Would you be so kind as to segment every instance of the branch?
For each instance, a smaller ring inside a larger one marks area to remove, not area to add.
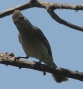
[[[28,3],[16,6],[12,8],[6,10],[2,12],[0,12],[0,18],[1,18],[8,15],[12,14],[14,10],[18,9],[19,10],[23,10],[34,7],[37,7],[47,9],[45,8],[49,7],[53,10],[58,9],[69,9],[78,11],[79,10],[83,10],[83,5],[75,5],[63,4],[55,3],[47,2],[43,2],[35,0],[30,0]]]
[[[52,18],[61,24],[63,24],[71,28],[81,31],[83,31],[83,27],[77,26],[66,21],[62,19],[58,16],[55,14],[53,10],[58,9],[69,9],[78,11],[79,10],[83,10],[83,5],[76,5],[62,4],[47,2],[43,2],[35,0],[30,0],[28,3],[16,6],[12,8],[5,10],[4,12],[0,12],[0,18],[1,18],[8,15],[12,14],[14,11],[14,10],[19,9],[17,10],[22,10],[34,7],[37,7],[47,9],[48,13],[50,14]]]
[[[83,81],[83,73],[81,72],[68,70],[68,69],[61,68],[57,68],[45,65],[46,64],[40,64],[36,62],[31,62],[24,60],[20,59],[17,61],[15,61],[15,58],[13,53],[0,53],[0,63],[2,64],[9,65],[13,66],[18,67],[21,69],[22,68],[28,68],[36,70],[41,71],[52,73],[58,74],[59,75],[64,76],[75,79],[82,81]]]
[[[53,10],[49,9],[47,9],[48,12],[54,20],[55,20],[59,23],[67,26],[76,30],[83,31],[83,27],[78,26],[68,22],[60,18]]]

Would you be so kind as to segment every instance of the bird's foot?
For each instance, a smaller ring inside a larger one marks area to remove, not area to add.
[[[38,62],[40,66],[42,60],[43,59],[39,60],[39,62]],[[46,76],[46,72],[44,71],[42,71],[44,76],[45,74]]]
[[[41,67],[41,60],[38,62],[32,61],[38,64],[38,67]],[[46,72],[44,71],[42,71],[44,76],[45,74],[46,76]]]
[[[21,58],[29,59],[28,58],[30,57],[28,56],[24,57],[20,56],[17,57],[16,56],[14,60],[17,61]]]
[[[46,73],[47,72],[43,71],[43,75],[46,75]]]

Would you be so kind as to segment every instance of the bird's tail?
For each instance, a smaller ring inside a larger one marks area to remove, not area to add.
[[[52,72],[52,75],[54,79],[57,83],[62,83],[60,82],[68,81],[68,77],[60,76],[62,75],[53,74]],[[43,60],[43,62],[47,65],[54,66],[52,67],[59,68],[57,66],[53,61],[52,57],[51,56],[47,56],[49,57],[45,58],[49,60]]]
[[[61,76],[56,74],[52,74],[52,75],[54,79],[57,83],[60,83],[64,81],[68,81],[68,78],[66,77]]]
[[[53,77],[56,82],[59,83],[66,81],[68,81],[68,77],[60,76],[62,75],[52,74]],[[55,66],[56,69],[56,65],[53,61],[52,66]]]

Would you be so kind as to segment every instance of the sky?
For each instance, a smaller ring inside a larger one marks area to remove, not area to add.
[[[51,47],[54,61],[58,66],[64,68],[72,70],[78,70],[79,72],[83,72],[83,32],[78,31],[63,25],[58,23],[52,19],[45,9],[39,8],[30,8],[32,9],[27,9],[22,11],[22,12],[26,18],[28,18],[32,24],[40,28],[45,35],[49,42]],[[35,70],[27,69],[20,69],[16,67],[11,66],[7,66],[0,64],[0,88],[3,89],[83,89],[83,82],[81,82],[81,81],[69,78],[69,81],[61,83],[59,83],[59,84],[54,81],[50,73],[46,73],[45,77],[44,75],[43,77],[43,73]],[[13,52],[17,58],[17,56],[25,56],[25,54],[18,40],[18,33],[17,29],[14,24],[12,20],[12,15],[10,15],[0,19],[0,52]],[[83,18],[83,11],[79,11],[75,12],[74,10],[63,10],[58,9],[54,11],[63,19],[77,25],[82,26],[83,26],[83,21],[82,16]],[[29,0],[0,0],[0,12],[15,6],[26,3]],[[57,3],[61,3],[66,4],[64,3],[76,5],[77,4],[82,5],[83,1],[83,0],[41,0],[44,1],[53,2]],[[26,60],[33,61],[39,61],[33,58],[30,58]]]

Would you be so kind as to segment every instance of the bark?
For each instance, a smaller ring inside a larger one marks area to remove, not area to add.
[[[22,59],[16,59],[16,56],[15,58],[13,53],[0,53],[0,64],[3,64],[7,66],[10,65],[15,67],[19,67],[19,69],[24,68],[29,68],[35,70],[44,72],[43,73],[43,75],[46,75],[46,72],[50,73],[54,73],[59,75],[64,76],[78,80],[83,81],[83,72],[78,72],[78,70],[74,71],[67,69],[57,67],[59,68],[56,68],[52,66],[48,66],[44,64],[40,64],[39,62],[32,62]]]

